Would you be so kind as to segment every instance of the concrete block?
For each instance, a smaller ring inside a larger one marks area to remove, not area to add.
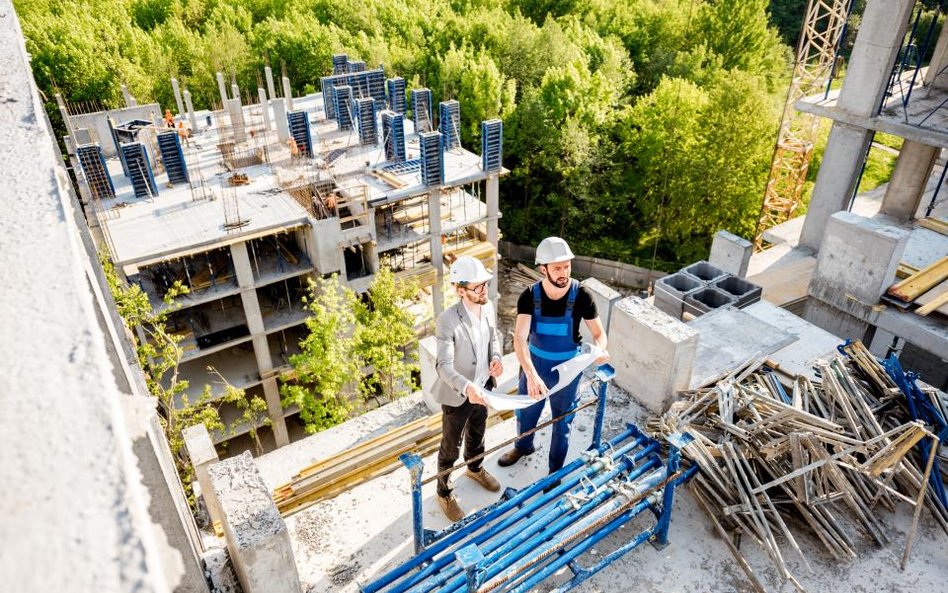
[[[286,142],[290,136],[286,107],[284,101],[279,100],[275,101],[271,100],[270,105],[273,110],[273,116],[278,138],[280,142]]]
[[[688,388],[698,344],[698,332],[638,297],[626,297],[615,304],[611,321],[610,344],[611,363],[616,369],[615,384],[627,391],[653,413],[665,412],[679,390]]]
[[[683,304],[685,296],[703,288],[705,283],[685,272],[677,272],[677,273],[662,277],[656,280],[653,285],[654,303],[659,309],[677,319],[681,319],[683,310]]]
[[[731,305],[736,306],[738,300],[734,296],[722,290],[717,289],[710,285],[695,291],[685,296],[683,307],[683,311],[695,317],[697,317],[713,310],[722,308]]]
[[[592,296],[597,308],[600,320],[608,336],[609,326],[613,305],[623,297],[620,293],[595,278],[588,278],[580,283]],[[592,343],[591,335],[585,323],[580,324],[580,332],[582,337],[585,342]]]
[[[724,271],[706,261],[700,261],[683,268],[682,271],[703,282],[709,283],[717,280],[725,275]]]
[[[211,465],[218,463],[219,459],[212,440],[206,427],[202,423],[185,428],[182,432],[185,448],[193,466],[201,490],[211,523],[218,522],[223,523],[223,515],[220,504],[212,487],[208,469]]]
[[[287,528],[249,452],[244,453],[211,466],[209,472],[212,486],[220,502],[223,515],[223,526],[230,558],[244,593],[301,593],[302,590]]]
[[[762,293],[762,287],[747,281],[739,277],[731,275],[727,275],[713,283],[713,287],[736,298],[735,306],[739,307],[743,307],[760,300]]]
[[[869,219],[844,210],[830,217],[813,276],[808,290],[809,294],[844,311],[848,311],[861,318],[866,309],[877,303],[880,297],[895,280],[895,273],[909,237],[909,232],[890,225],[881,217]]]
[[[437,339],[433,336],[429,336],[419,341],[419,360],[421,384],[421,388],[423,400],[428,408],[433,413],[439,413],[442,407],[432,399],[431,390],[437,378],[436,362],[437,350]]]
[[[753,250],[753,244],[749,241],[724,230],[720,230],[714,236],[708,261],[709,263],[726,272],[741,278],[745,277]]]

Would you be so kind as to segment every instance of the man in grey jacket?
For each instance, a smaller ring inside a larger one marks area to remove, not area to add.
[[[436,323],[437,354],[436,365],[438,376],[432,389],[434,400],[442,405],[442,436],[438,458],[438,473],[448,471],[458,459],[462,440],[464,444],[464,457],[466,461],[482,455],[485,449],[485,436],[488,411],[484,400],[480,397],[478,389],[495,384],[495,378],[503,373],[499,341],[494,326],[494,309],[488,298],[488,283],[492,277],[478,259],[463,255],[451,266],[450,279],[455,286],[460,301],[440,314]],[[465,515],[452,491],[448,472],[438,478],[437,489],[439,504],[449,519],[456,522]],[[488,490],[495,492],[500,490],[500,483],[483,468],[481,458],[468,463],[466,475]]]

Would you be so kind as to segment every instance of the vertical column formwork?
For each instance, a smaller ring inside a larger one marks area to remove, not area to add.
[[[333,91],[337,124],[339,130],[352,130],[354,122],[354,108],[353,89],[348,85],[343,85],[339,86],[335,86]]]
[[[406,111],[406,84],[404,78],[400,77],[394,77],[386,81],[388,105],[388,109],[399,114],[404,114]]]
[[[76,152],[78,158],[88,186],[93,197],[102,199],[115,197],[114,186],[106,166],[101,146],[97,144],[85,144],[77,147]]]
[[[303,156],[311,157],[313,154],[312,142],[309,121],[308,117],[305,111],[294,111],[287,114],[290,133],[294,139],[298,148]]]
[[[379,69],[368,71],[364,73],[366,80],[368,95],[374,99],[377,105],[377,110],[383,108],[386,102],[386,81],[383,69],[380,67]]]
[[[433,130],[432,101],[432,97],[430,89],[424,88],[411,90],[412,119],[416,133],[420,134],[424,132],[429,132]]]
[[[443,137],[444,150],[450,150],[461,147],[460,136],[460,118],[459,103],[455,100],[444,101],[439,104],[439,130]]]
[[[360,144],[365,145],[376,145],[378,142],[378,132],[375,111],[375,102],[371,97],[361,98],[355,100],[356,108],[358,116],[358,128]]]
[[[348,72],[348,58],[347,54],[333,54],[332,57],[333,75],[344,74]]]
[[[157,140],[159,149],[169,182],[173,184],[182,183],[187,184],[189,180],[187,168],[184,158],[180,143],[180,139],[177,131],[169,131],[157,134]]]
[[[424,132],[419,134],[419,141],[421,157],[421,173],[422,183],[427,186],[438,185],[443,185],[445,178],[444,168],[443,143],[443,138],[440,132],[435,131],[433,132]]]
[[[483,171],[488,172],[500,172],[502,168],[503,142],[503,122],[499,119],[493,119],[481,122],[481,138],[482,150],[481,154]]]
[[[381,113],[383,141],[386,161],[395,162],[404,162],[406,159],[406,149],[404,129],[404,115],[389,110],[385,110]]]
[[[158,197],[158,191],[145,147],[141,142],[121,144],[122,154],[128,168],[130,180],[137,198]]]
[[[334,77],[329,77],[327,76],[320,79],[323,102],[326,118],[331,120],[336,118],[335,96],[334,91],[335,86],[334,81]]]

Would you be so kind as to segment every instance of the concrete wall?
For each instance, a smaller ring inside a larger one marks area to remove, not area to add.
[[[572,272],[578,276],[589,278],[596,278],[617,285],[634,288],[645,288],[652,281],[667,274],[664,272],[640,267],[620,262],[583,256],[577,256],[573,261]],[[535,255],[535,247],[518,245],[505,241],[501,241],[498,247],[498,252],[501,256],[534,267]]]
[[[108,117],[112,118],[116,125],[135,119],[141,119],[154,122],[155,118],[161,118],[162,112],[158,103],[151,103],[137,106],[95,113],[70,116],[70,122],[73,128],[85,128],[95,135],[94,141],[100,144],[105,157],[117,157],[117,152],[108,125]]]

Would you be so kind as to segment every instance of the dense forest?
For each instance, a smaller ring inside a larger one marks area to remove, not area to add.
[[[407,79],[409,87],[431,87],[436,101],[454,98],[461,103],[464,144],[479,152],[479,121],[500,116],[505,122],[505,166],[512,172],[501,181],[504,234],[515,243],[531,243],[548,234],[564,235],[580,253],[668,268],[706,255],[712,234],[722,227],[748,237],[754,230],[792,60],[786,30],[802,18],[802,1],[775,2],[770,12],[781,19],[781,32],[769,21],[768,0],[198,0],[15,0],[38,84],[49,100],[57,88],[68,100],[120,105],[123,82],[139,100],[174,105],[169,78],[174,75],[193,93],[196,108],[209,107],[217,95],[214,73],[220,69],[235,77],[245,93],[255,92],[265,63],[285,69],[296,94],[318,90],[319,77],[331,72],[331,54],[344,53]]]

